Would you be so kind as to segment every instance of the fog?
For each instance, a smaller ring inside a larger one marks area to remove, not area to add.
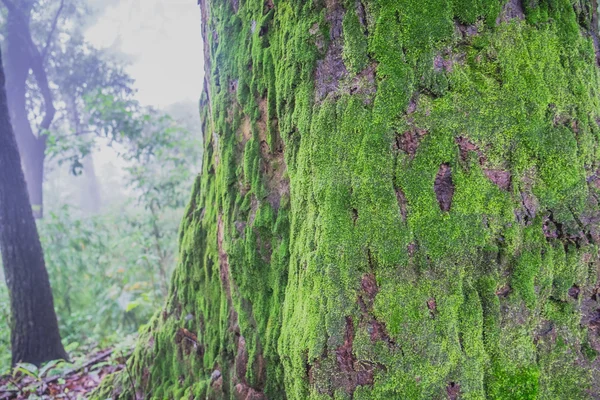
[[[194,0],[114,0],[102,5],[103,10],[96,21],[85,32],[86,39],[96,47],[106,49],[119,55],[127,64],[126,70],[135,81],[133,86],[137,91],[137,98],[142,104],[167,110],[172,115],[190,128],[191,134],[200,135],[197,105],[202,86],[204,72],[201,31],[201,13]],[[122,198],[128,191],[122,179],[122,170],[126,164],[118,157],[119,145],[107,146],[108,141],[99,138],[93,152],[93,157],[105,204]],[[56,207],[68,197],[76,206],[81,203],[77,181],[67,168],[55,169],[46,185],[53,185],[51,191],[64,193],[55,202]],[[72,196],[64,196],[65,192],[73,192]],[[51,194],[48,201],[54,201]]]
[[[164,106],[183,101],[197,101],[201,90],[203,75],[202,39],[200,34],[201,24],[200,11],[194,0],[122,0],[106,10],[97,23],[86,32],[87,39],[98,47],[110,47],[119,51],[131,59],[131,65],[128,70],[136,80],[140,100],[148,105]]]

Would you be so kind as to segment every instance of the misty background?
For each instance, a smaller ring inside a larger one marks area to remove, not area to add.
[[[37,220],[63,342],[72,358],[106,347],[125,342],[147,321],[166,298],[171,272],[177,261],[177,233],[194,179],[201,172],[202,144],[198,105],[204,74],[200,11],[195,0],[39,0],[33,10],[31,27],[34,43],[42,43],[57,12],[60,16],[54,39],[49,59],[47,69],[57,114],[48,132],[48,145],[45,153],[43,189],[43,218]],[[0,271],[0,374],[10,369],[10,309],[7,289]],[[38,123],[42,101],[34,79],[31,75],[27,82],[29,119],[33,126]],[[90,89],[92,81],[101,75],[113,86]],[[10,14],[0,5],[0,24],[5,27]],[[88,70],[76,71],[82,57],[89,57]],[[79,98],[64,87],[78,87],[83,94]],[[4,57],[7,38],[3,33],[1,40]],[[71,56],[73,69],[63,60]]]

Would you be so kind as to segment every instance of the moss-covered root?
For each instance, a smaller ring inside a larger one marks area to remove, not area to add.
[[[167,305],[142,331],[127,374],[113,377],[96,393],[97,397],[166,399],[591,399],[600,397],[600,295],[598,259],[600,207],[598,31],[597,2],[589,0],[247,0],[201,1],[207,75],[202,110],[206,159],[181,227],[180,256]]]

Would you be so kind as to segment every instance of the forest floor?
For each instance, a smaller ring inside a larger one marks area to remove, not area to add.
[[[97,387],[105,376],[121,370],[126,369],[125,363],[130,352],[124,354],[109,348],[90,354],[71,363],[62,362],[52,362],[40,368],[27,364],[19,364],[13,369],[12,374],[0,376],[0,400],[43,399],[65,399],[69,400],[84,399]]]

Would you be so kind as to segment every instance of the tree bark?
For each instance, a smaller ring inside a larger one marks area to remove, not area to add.
[[[11,306],[11,346],[13,364],[24,362],[39,365],[44,362],[56,359],[67,359],[67,355],[61,342],[52,294],[34,218],[27,191],[18,150],[11,124],[7,104],[4,71],[0,67],[0,247],[7,285],[9,289]]]
[[[294,0],[200,1],[205,49],[206,84],[202,96],[202,121],[206,140],[202,175],[198,178],[181,228],[180,255],[167,304],[142,333],[131,363],[134,391],[124,375],[112,377],[99,391],[97,397],[141,398],[278,399],[595,399],[600,397],[600,299],[598,246],[600,242],[600,103],[600,76],[596,59],[597,5],[595,1],[441,0],[298,1]]]

